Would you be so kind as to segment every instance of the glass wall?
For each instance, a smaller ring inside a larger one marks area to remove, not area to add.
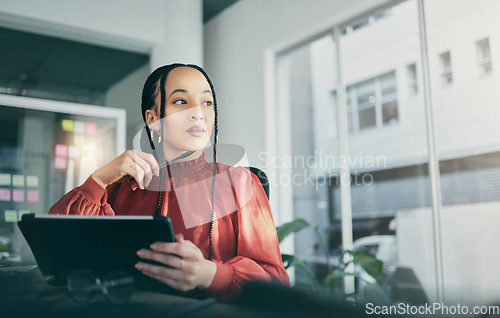
[[[342,76],[346,89],[346,102],[349,132],[348,137],[349,157],[351,161],[351,174],[361,179],[351,185],[351,193],[354,247],[369,246],[378,258],[384,262],[384,278],[379,280],[381,287],[400,295],[398,300],[414,301],[415,294],[423,295],[418,302],[424,302],[429,298],[436,300],[436,279],[433,266],[434,249],[432,235],[423,236],[417,224],[432,224],[432,216],[422,212],[431,206],[431,192],[427,165],[428,153],[424,98],[422,84],[417,1],[407,1],[341,27],[340,46],[341,50]],[[335,202],[339,201],[340,197],[338,186],[331,189]],[[336,215],[340,215],[338,202],[331,208]],[[431,266],[427,267],[423,264],[422,259],[429,259]],[[362,22],[363,27],[355,27]]]
[[[500,233],[497,226],[500,222],[500,137],[499,133],[500,105],[496,91],[500,84],[497,64],[500,60],[500,23],[496,13],[500,12],[500,2],[493,0],[469,1],[440,0],[436,1],[425,1],[429,67],[433,113],[435,118],[435,135],[439,160],[442,208],[441,213],[441,230],[444,286],[446,298],[453,302],[476,304],[497,302],[500,298],[500,275],[497,270],[500,264],[500,256],[494,252],[500,240]]]
[[[288,135],[291,143],[290,160],[293,179],[292,189],[294,218],[301,218],[318,227],[320,235],[304,230],[295,235],[295,253],[311,266],[320,280],[328,274],[327,262],[322,253],[323,239],[329,252],[330,263],[337,266],[343,245],[366,249],[384,262],[383,274],[374,286],[367,287],[363,279],[356,280],[356,291],[370,297],[381,291],[387,301],[401,301],[413,303],[436,302],[483,304],[500,299],[495,287],[500,281],[500,276],[495,270],[500,261],[494,252],[494,244],[500,240],[495,227],[500,207],[500,139],[497,128],[500,121],[500,108],[493,92],[499,84],[495,61],[500,58],[499,24],[493,12],[500,12],[500,2],[493,0],[469,1],[465,0],[409,1],[400,2],[333,28],[331,34],[319,36],[278,55],[280,86],[278,98],[288,108],[290,129]],[[346,203],[352,215],[352,242],[343,242],[342,213]],[[351,178],[347,182],[350,196],[342,195],[341,167],[347,167]],[[430,178],[429,157],[433,153],[439,160],[437,180]],[[428,69],[424,69],[421,42],[427,43]],[[297,283],[308,283],[307,274],[297,269]],[[423,8],[425,26],[419,23],[419,5]],[[339,150],[342,142],[347,145],[347,154]],[[437,142],[436,149],[428,143],[429,138]],[[364,275],[362,268],[354,268],[356,274]],[[343,119],[346,123],[344,132],[339,124]],[[434,128],[434,135],[428,136],[429,127]],[[434,197],[431,184],[438,185]],[[424,39],[419,33],[426,27]],[[433,210],[433,200],[438,203]]]
[[[339,175],[339,170],[335,163],[338,156],[338,133],[336,127],[337,116],[336,107],[334,58],[335,54],[335,44],[333,40],[333,35],[329,34],[312,41],[307,44],[284,55],[282,59],[282,69],[285,74],[285,98],[289,101],[291,126],[290,131],[290,137],[292,141],[290,153],[281,157],[283,165],[290,163],[292,177],[290,185],[293,190],[293,207],[294,217],[303,219],[309,223],[311,227],[300,232],[295,235],[295,250],[300,251],[298,256],[309,263],[311,267],[315,269],[320,280],[327,276],[326,265],[326,260],[315,232],[312,227],[317,226],[325,242],[332,235],[340,234],[329,230],[332,225],[338,227],[338,222],[331,223],[331,214],[329,210],[329,191],[330,175]],[[296,270],[296,277],[297,283],[311,283],[303,271]],[[338,256],[339,250],[331,249],[332,256]]]
[[[120,109],[104,109],[85,105],[10,96],[0,96],[0,266],[14,266],[35,264],[32,254],[17,225],[24,214],[33,213],[40,215],[47,214],[51,206],[57,202],[64,194],[84,182],[93,171],[115,157],[124,150],[125,111]]]

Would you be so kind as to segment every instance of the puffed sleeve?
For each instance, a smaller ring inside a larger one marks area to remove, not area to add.
[[[49,214],[57,214],[92,215],[116,215],[108,202],[108,192],[114,193],[114,187],[108,187],[108,189],[104,189],[90,176],[81,186],[75,188],[67,193],[56,203],[49,209]]]
[[[217,271],[213,281],[207,291],[218,296],[223,301],[230,302],[233,295],[247,282],[252,280],[273,281],[286,285],[290,284],[288,275],[283,266],[276,230],[268,199],[258,178],[248,170],[240,167],[234,169],[233,176],[237,208],[236,215],[233,221],[237,243],[237,255],[224,262],[215,260]]]

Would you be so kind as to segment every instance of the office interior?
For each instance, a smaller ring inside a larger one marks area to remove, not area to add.
[[[192,63],[204,67],[215,86],[219,108],[219,143],[243,147],[249,165],[263,169],[269,178],[270,201],[276,226],[302,218],[311,225],[282,241],[280,250],[303,260],[320,283],[330,272],[322,247],[326,248],[330,265],[338,267],[344,250],[365,249],[384,263],[382,276],[375,280],[358,265],[344,269],[350,274],[336,284],[336,291],[366,295],[375,282],[384,302],[433,303],[484,305],[500,302],[497,244],[500,240],[498,225],[500,221],[500,109],[496,91],[500,84],[497,64],[500,59],[500,2],[496,0],[270,0],[160,0],[16,1],[0,0],[0,123],[0,265],[21,262],[29,255],[15,224],[26,212],[44,214],[63,194],[82,183],[91,172],[126,149],[134,149],[134,139],[144,126],[140,110],[141,88],[149,73],[159,66],[175,62]],[[296,266],[288,269],[294,287],[311,284],[311,279],[303,269]]]

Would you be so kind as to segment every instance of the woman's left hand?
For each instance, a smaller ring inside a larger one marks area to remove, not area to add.
[[[188,240],[184,240],[183,234],[176,235],[176,242],[170,243],[161,242],[150,245],[151,250],[142,249],[137,252],[138,256],[144,259],[151,260],[167,265],[168,266],[154,265],[142,262],[136,264],[135,267],[144,274],[176,289],[183,291],[188,291],[198,287],[203,289],[209,287],[213,280],[217,268],[215,263],[204,258],[201,250]]]

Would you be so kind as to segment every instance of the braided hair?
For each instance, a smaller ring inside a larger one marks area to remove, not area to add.
[[[213,137],[214,135],[213,150],[212,173],[211,196],[211,216],[209,232],[209,260],[213,259],[213,241],[212,236],[215,216],[214,205],[214,201],[215,183],[217,171],[216,160],[216,149],[218,133],[218,128],[217,103],[215,91],[212,83],[206,72],[200,66],[190,64],[173,63],[175,64],[165,65],[158,68],[151,73],[147,79],[142,90],[141,107],[143,119],[146,124],[146,133],[151,147],[157,159],[163,158],[163,151],[162,147],[155,148],[153,141],[153,133],[148,127],[146,117],[146,111],[152,108],[156,105],[156,100],[159,93],[160,95],[160,119],[164,118],[165,114],[165,85],[166,79],[170,71],[178,67],[188,67],[196,69],[203,74],[209,85],[212,93],[215,117],[214,118]],[[160,186],[156,211],[156,215],[160,215],[162,196],[162,175],[160,172]],[[164,130],[163,123],[160,126],[160,136],[163,136]]]

